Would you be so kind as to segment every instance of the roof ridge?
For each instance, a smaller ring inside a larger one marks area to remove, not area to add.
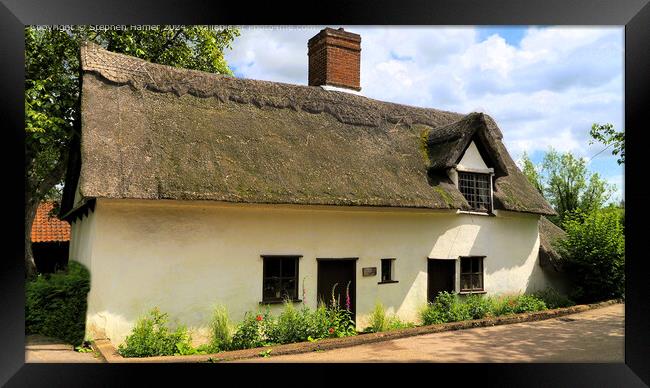
[[[422,124],[435,127],[442,115],[449,121],[456,120],[466,115],[459,113],[388,102],[342,92],[328,91],[316,86],[298,85],[278,82],[237,78],[213,73],[158,64],[124,54],[111,52],[94,43],[86,42],[81,47],[80,57],[82,71],[95,73],[112,82],[123,85],[127,84],[137,89],[144,89],[166,93],[174,93],[178,96],[189,94],[202,98],[214,97],[223,102],[232,101],[245,104],[253,104],[260,108],[270,108],[300,110],[315,114],[322,113],[329,113],[339,121],[346,124],[379,127],[382,120],[394,124],[401,123],[410,126],[414,124]]]

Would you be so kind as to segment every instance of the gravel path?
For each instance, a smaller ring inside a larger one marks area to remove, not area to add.
[[[64,343],[58,340],[38,335],[30,335],[26,337],[26,362],[31,363],[95,363],[104,362],[102,358],[97,355],[93,352],[85,353],[76,352],[72,345]]]

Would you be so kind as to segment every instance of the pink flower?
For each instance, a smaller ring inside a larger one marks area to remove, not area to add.
[[[350,311],[351,303],[349,292],[349,290],[350,282],[348,282],[346,289],[346,310],[349,311]]]

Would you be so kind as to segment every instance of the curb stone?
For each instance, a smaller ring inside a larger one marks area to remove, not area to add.
[[[526,322],[540,321],[623,303],[623,300],[617,299],[586,305],[579,305],[563,308],[473,320],[432,325],[347,337],[326,339],[313,342],[304,342],[222,352],[213,354],[178,356],[161,356],[137,358],[125,358],[120,355],[109,339],[97,339],[94,343],[100,353],[108,363],[183,363],[216,362],[255,358],[259,358],[261,354],[271,350],[272,356],[296,354],[350,347],[359,345],[433,333]]]

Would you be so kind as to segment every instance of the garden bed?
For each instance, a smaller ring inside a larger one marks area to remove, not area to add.
[[[277,345],[248,349],[222,352],[214,354],[178,356],[165,356],[134,358],[125,358],[121,356],[111,342],[106,339],[99,339],[95,341],[94,346],[109,363],[117,363],[182,362],[186,363],[203,362],[214,362],[280,355],[295,354],[324,350],[336,349],[401,338],[433,333],[473,328],[543,320],[555,318],[615,304],[623,302],[620,300],[611,300],[588,305],[581,305],[535,312],[501,316],[489,318],[423,326],[347,337],[325,339],[313,342],[304,342],[281,345]]]

